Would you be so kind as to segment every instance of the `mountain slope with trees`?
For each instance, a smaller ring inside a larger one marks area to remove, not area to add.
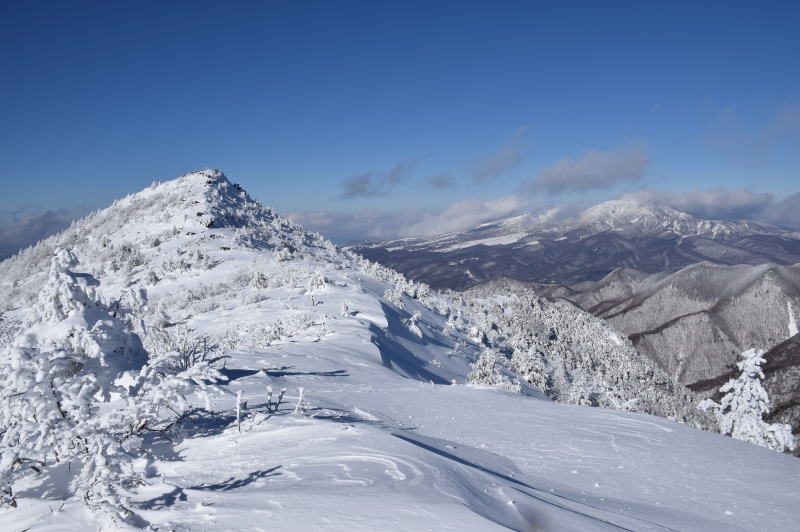
[[[458,530],[470,529],[663,530],[792,529],[800,516],[795,506],[800,465],[794,458],[691,426],[707,426],[708,418],[694,406],[694,397],[633,350],[629,341],[590,314],[528,296],[474,299],[443,296],[384,267],[342,250],[260,205],[218,171],[206,170],[154,185],[74,223],[71,227],[0,264],[1,335],[0,446],[0,529],[75,530],[144,527],[169,530],[220,528]]]

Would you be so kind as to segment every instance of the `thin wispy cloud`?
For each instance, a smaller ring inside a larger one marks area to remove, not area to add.
[[[427,177],[423,182],[432,188],[441,190],[450,188],[455,186],[455,180],[452,175],[445,173],[437,174]]]
[[[25,248],[66,228],[76,216],[75,212],[66,209],[50,210],[38,212],[28,208],[11,211],[0,212],[0,260],[10,257],[20,250]]]
[[[475,183],[480,183],[492,180],[500,176],[523,162],[526,142],[525,136],[528,130],[528,126],[522,126],[513,132],[500,148],[484,159],[476,163],[472,171],[472,178]]]
[[[638,143],[613,151],[586,150],[577,157],[564,157],[524,184],[524,188],[531,192],[541,192],[553,195],[573,191],[608,188],[623,182],[634,182],[643,178],[646,173],[650,160],[645,143]]]
[[[340,185],[342,189],[340,197],[347,199],[358,198],[364,198],[386,196],[394,189],[405,179],[409,176],[419,163],[419,159],[407,159],[399,162],[387,171],[381,173],[371,172],[352,176],[344,180]]]
[[[748,124],[744,115],[734,106],[726,107],[718,111],[706,125],[702,133],[702,140],[709,150],[735,162],[752,165],[760,165],[767,161],[774,150],[783,142],[795,142],[800,140],[800,104],[783,105],[774,110],[768,118],[756,124]]]
[[[317,231],[337,242],[345,242],[359,240],[383,240],[401,237],[423,236],[468,230],[482,223],[518,213],[523,211],[527,205],[526,201],[518,196],[513,195],[490,200],[466,200],[451,205],[440,212],[409,210],[390,213],[382,213],[371,211],[364,211],[356,213],[312,212],[296,212],[288,213],[288,217],[305,228]]]
[[[461,231],[469,229],[484,222],[518,213],[526,207],[527,203],[524,199],[516,195],[513,195],[486,201],[476,200],[466,200],[453,204],[439,214],[428,214],[415,221],[415,223],[405,225],[400,228],[400,236],[422,236]]]
[[[645,189],[626,193],[621,196],[622,199],[631,199],[673,207],[702,218],[730,220],[750,220],[789,228],[800,229],[800,193],[796,193],[780,200],[770,193],[761,193],[742,188],[731,191],[724,186],[708,189],[696,189],[684,192],[677,192],[662,190]]]
[[[731,219],[745,219],[758,215],[775,197],[769,193],[758,193],[743,188],[731,190],[725,187],[717,187],[709,189],[696,189],[685,192],[677,192],[662,190],[644,189],[623,194],[622,199],[633,199],[650,203],[654,203],[671,206],[704,218]]]
[[[288,218],[304,227],[304,229],[317,231],[335,242],[344,243],[362,240],[384,240],[399,237],[398,228],[408,221],[408,216],[416,216],[425,214],[411,210],[391,213],[384,213],[373,211],[362,211],[355,213],[350,213],[319,211],[302,211],[286,213]]]
[[[765,206],[757,216],[758,220],[780,226],[789,227],[800,231],[800,193],[795,193],[779,201],[774,202]]]

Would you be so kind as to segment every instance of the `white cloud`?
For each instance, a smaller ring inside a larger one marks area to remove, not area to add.
[[[697,189],[684,192],[675,192],[659,190],[645,189],[624,194],[620,197],[671,206],[702,218],[737,220],[750,220],[785,227],[800,229],[800,192],[781,199],[776,199],[771,193],[760,193],[741,188],[732,191],[722,186],[711,189]]]
[[[749,123],[738,109],[732,106],[726,107],[718,111],[706,125],[702,133],[702,139],[708,149],[736,162],[751,165],[758,165],[767,161],[771,153],[780,145],[787,142],[796,144],[800,136],[800,105],[792,104],[776,108],[768,118],[758,123]]]
[[[506,142],[495,152],[484,160],[477,162],[472,171],[472,177],[474,182],[479,183],[488,181],[496,178],[507,171],[519,165],[524,159],[523,151],[525,142],[525,134],[528,130],[528,126],[522,126],[513,132]]]
[[[608,188],[620,182],[631,182],[640,180],[645,174],[649,161],[646,144],[637,143],[615,151],[586,150],[577,158],[565,157],[542,171],[538,176],[524,184],[530,192],[544,192],[550,194],[558,194],[569,191]]]
[[[751,218],[758,215],[773,199],[773,195],[768,193],[758,193],[745,189],[730,190],[724,187],[719,187],[705,190],[696,189],[685,192],[676,192],[647,189],[626,193],[621,197],[671,206],[698,216],[706,218],[737,219]]]
[[[526,202],[518,196],[514,195],[486,201],[472,200],[466,200],[452,205],[439,214],[427,214],[414,223],[403,226],[399,231],[400,236],[422,236],[467,230],[484,222],[511,215],[520,211],[526,206]]]
[[[451,188],[455,185],[455,181],[453,177],[447,173],[441,173],[430,176],[424,180],[424,183],[431,187],[435,189],[446,189]]]
[[[75,213],[67,209],[51,210],[43,212],[35,212],[30,207],[14,211],[0,212],[0,260],[10,257],[18,251],[64,229],[77,217]]]
[[[340,184],[342,189],[341,198],[376,197],[385,196],[395,188],[417,166],[419,159],[402,160],[387,171],[379,175],[374,172],[370,172],[352,176],[346,179]]]
[[[507,196],[488,201],[468,200],[456,203],[439,213],[416,210],[409,210],[391,213],[381,213],[370,211],[364,211],[356,213],[308,212],[289,212],[288,217],[305,228],[317,231],[337,242],[345,242],[359,240],[383,240],[401,237],[422,236],[468,230],[484,222],[518,213],[526,207],[526,202],[518,196]]]

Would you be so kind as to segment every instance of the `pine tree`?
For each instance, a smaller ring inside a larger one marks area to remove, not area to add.
[[[127,503],[128,490],[144,481],[133,467],[133,460],[142,453],[140,435],[146,432],[164,433],[191,409],[188,395],[224,378],[212,365],[211,346],[202,338],[188,336],[175,347],[171,344],[153,352],[149,362],[139,339],[117,315],[121,312],[117,303],[111,309],[96,297],[90,276],[73,272],[78,262],[70,252],[58,249],[52,260],[47,281],[23,329],[0,353],[0,503],[15,507],[13,486],[21,477],[45,472],[53,465],[66,462],[79,466],[69,486],[100,516],[117,524],[135,518]],[[107,408],[109,401],[114,401],[114,408]],[[116,383],[133,383],[128,387]]]
[[[6,504],[14,504],[12,487],[16,479],[31,473],[38,473],[53,464],[82,457],[87,465],[73,482],[73,486],[91,506],[112,506],[120,517],[126,515],[124,489],[129,482],[120,459],[113,464],[105,458],[112,454],[120,458],[125,454],[119,443],[108,437],[108,425],[113,414],[100,415],[100,405],[118,390],[113,381],[121,372],[130,368],[143,353],[140,345],[95,297],[86,276],[70,271],[78,264],[73,254],[65,250],[57,250],[52,260],[47,281],[22,331],[0,354],[0,482]]]
[[[780,452],[794,449],[795,444],[790,425],[770,424],[763,420],[763,416],[770,411],[769,398],[761,383],[764,376],[761,366],[765,361],[762,350],[751,349],[742,353],[742,360],[736,364],[741,373],[736,379],[731,379],[719,389],[724,393],[719,404],[709,399],[701,403],[700,407],[715,413],[719,421],[721,433],[743,441],[754,443]]]
[[[521,389],[520,385],[511,381],[504,373],[502,369],[505,367],[506,360],[496,351],[491,349],[487,349],[482,352],[480,357],[472,364],[471,371],[468,375],[468,382],[472,384],[485,384],[497,387],[510,392],[520,393]]]

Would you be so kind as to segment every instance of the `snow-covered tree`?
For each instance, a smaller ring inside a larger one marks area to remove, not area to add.
[[[768,394],[761,384],[764,375],[760,365],[765,362],[763,350],[751,349],[742,353],[742,360],[736,364],[741,373],[737,378],[731,379],[719,389],[723,394],[719,404],[708,398],[700,404],[701,408],[715,413],[719,421],[721,433],[732,436],[733,438],[763,446],[780,452],[795,449],[795,439],[788,424],[771,424],[762,419],[770,410]]]
[[[142,363],[144,353],[137,338],[127,332],[123,323],[112,315],[104,304],[96,300],[86,276],[72,272],[78,261],[70,251],[58,249],[52,260],[47,281],[41,290],[36,304],[22,331],[0,354],[0,481],[5,502],[14,505],[12,486],[16,480],[28,474],[40,472],[52,464],[82,458],[86,466],[73,481],[73,486],[92,507],[113,509],[119,518],[127,515],[124,490],[135,480],[124,464],[125,449],[108,434],[115,415],[101,412],[101,404],[108,401],[118,389],[114,381],[123,371]],[[107,460],[110,455],[116,455],[117,461]]]
[[[479,358],[472,364],[471,371],[468,375],[468,382],[472,384],[484,384],[494,386],[510,392],[519,393],[521,389],[520,385],[512,381],[503,370],[507,363],[506,359],[495,350],[491,349],[486,349],[481,354]]]
[[[511,363],[517,373],[526,381],[542,391],[547,390],[547,373],[540,353],[533,351],[521,349],[516,349],[512,356]]]
[[[411,332],[416,336],[421,339],[423,335],[418,323],[422,317],[421,313],[417,311],[405,321],[405,323]]]
[[[328,284],[329,280],[326,275],[326,272],[322,269],[317,269],[312,271],[308,277],[306,294],[312,294],[324,290]]]
[[[92,277],[74,271],[77,261],[71,252],[59,249],[53,257],[46,282],[22,330],[0,353],[0,502],[14,507],[14,485],[20,478],[33,474],[46,473],[52,465],[70,462],[73,475],[70,488],[102,517],[118,524],[134,516],[127,502],[128,490],[143,481],[133,466],[134,459],[142,453],[140,436],[147,431],[163,433],[190,410],[189,395],[224,377],[211,366],[213,345],[189,335],[174,342],[161,341],[149,360],[137,336],[130,331],[131,325],[118,317],[125,314],[116,302],[109,306],[96,296]]]
[[[9,317],[6,311],[0,310],[0,348],[10,342],[16,334],[18,330],[19,324]]]
[[[402,290],[396,287],[391,287],[386,289],[383,296],[385,300],[391,303],[400,309],[404,309],[403,293]]]
[[[506,300],[474,298],[470,299],[454,293],[451,298],[452,315],[462,314],[468,318],[467,330],[471,339],[477,344],[509,354],[508,369],[558,401],[650,413],[703,428],[717,430],[716,418],[696,408],[692,394],[671,377],[658,369],[636,352],[632,345],[609,328],[606,323],[571,305],[546,302],[530,291],[514,295]]]

